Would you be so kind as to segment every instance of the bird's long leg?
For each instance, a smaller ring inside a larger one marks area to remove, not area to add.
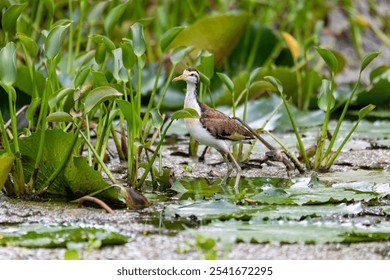
[[[226,163],[227,167],[227,169],[228,169],[226,174],[221,183],[221,185],[225,186],[225,184],[226,186],[230,175],[232,171],[232,167],[228,158],[225,154],[221,152],[221,154]]]
[[[238,187],[241,176],[241,172],[242,170],[240,166],[232,154],[229,151],[228,155],[229,159],[233,162],[236,168],[236,178],[234,186],[234,188],[237,192],[238,191]]]

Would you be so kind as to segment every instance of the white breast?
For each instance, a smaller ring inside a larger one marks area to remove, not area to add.
[[[214,148],[225,153],[229,153],[230,145],[229,141],[219,139],[215,139],[203,126],[198,119],[190,118],[185,118],[184,121],[187,129],[191,136],[200,143]]]

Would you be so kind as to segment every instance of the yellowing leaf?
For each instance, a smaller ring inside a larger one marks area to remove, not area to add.
[[[8,177],[8,175],[12,168],[15,157],[11,154],[9,154],[5,153],[0,156],[0,162],[1,160],[0,169],[0,191]]]
[[[286,32],[282,32],[282,36],[286,43],[295,61],[298,58],[299,54],[299,45],[295,38],[293,36]]]

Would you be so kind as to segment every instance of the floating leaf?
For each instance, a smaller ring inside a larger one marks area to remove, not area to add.
[[[297,243],[301,244],[310,243],[322,244],[327,243],[347,243],[378,240],[388,240],[390,237],[390,222],[382,222],[377,225],[368,227],[361,224],[358,225],[350,223],[326,222],[320,222],[312,223],[308,221],[249,221],[251,222],[230,220],[225,222],[215,221],[198,229],[187,229],[186,233],[192,236],[200,234],[207,238],[211,238],[225,242],[238,241],[262,243],[288,243],[290,244]]]
[[[114,99],[123,95],[114,88],[110,86],[102,86],[92,90],[87,96],[85,100],[85,105],[84,103],[86,113],[90,112],[94,107],[105,101],[110,99]]]
[[[11,230],[10,226],[7,231],[1,232],[0,230],[0,245],[5,246],[16,246],[28,248],[65,248],[70,244],[74,245],[78,244],[82,247],[87,247],[90,243],[92,239],[99,240],[101,246],[105,246],[120,245],[126,243],[129,239],[129,237],[115,232],[100,228],[72,226],[56,226],[44,224],[33,224],[29,225],[25,224],[20,224],[22,225],[13,226]]]
[[[111,10],[109,12],[105,20],[104,21],[104,30],[107,35],[109,35],[115,26],[119,21],[123,15],[126,10],[128,6],[128,2],[126,1],[125,3],[118,5]]]

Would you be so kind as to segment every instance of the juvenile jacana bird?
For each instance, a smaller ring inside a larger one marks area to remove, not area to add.
[[[254,138],[251,133],[236,123],[235,121],[225,114],[202,103],[198,99],[198,92],[200,81],[200,76],[197,70],[189,67],[188,69],[184,70],[183,74],[173,79],[173,82],[183,80],[187,82],[187,89],[184,104],[184,108],[191,108],[196,110],[200,118],[185,118],[184,121],[189,134],[200,143],[214,148],[220,152],[226,163],[228,168],[228,171],[221,184],[226,184],[232,169],[230,162],[231,160],[236,167],[237,173],[236,179],[234,187],[237,189],[241,174],[241,168],[230,152],[230,147],[233,142],[243,142]]]

